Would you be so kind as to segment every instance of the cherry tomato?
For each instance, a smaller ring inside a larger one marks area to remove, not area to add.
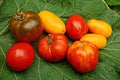
[[[23,42],[27,42],[31,43],[35,41],[37,40],[35,39],[38,39],[41,35],[43,31],[43,26],[42,26],[40,17],[34,12],[32,11],[28,11],[26,12],[18,12],[13,15],[10,21],[10,30],[13,36],[19,41]]]
[[[30,64],[31,66],[34,60],[34,51],[33,47],[29,44],[24,42],[24,44],[22,41],[21,43],[17,43],[10,47],[6,55],[6,60],[7,64],[12,70],[17,71],[21,71],[26,70],[29,66],[30,68]]]
[[[67,57],[68,61],[72,66],[74,69],[75,67],[75,70],[81,73],[85,73],[93,71],[96,67],[98,62],[98,54],[99,56],[98,48],[96,46],[89,42],[83,41],[75,41],[68,49]]]
[[[88,26],[84,19],[79,15],[77,14],[73,14],[75,15],[70,16],[66,22],[66,30],[69,37],[74,40],[79,40],[82,36],[88,32]]]
[[[40,56],[44,58],[46,60],[53,62],[61,61],[66,55],[68,47],[68,42],[65,35],[63,34],[49,34],[49,35],[40,40],[38,44],[38,49]]]

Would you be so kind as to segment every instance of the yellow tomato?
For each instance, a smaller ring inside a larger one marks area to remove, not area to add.
[[[53,13],[49,11],[44,11],[46,10],[42,11],[38,14],[42,21],[43,27],[44,25],[44,30],[48,33],[63,33],[63,35],[66,31],[66,28],[64,23],[58,16]]]
[[[93,43],[95,45],[96,45],[97,48],[100,49],[105,47],[107,43],[107,42],[106,38],[102,35],[98,34],[96,34],[90,33],[92,34],[87,34],[83,36],[80,40],[81,41],[87,41]]]
[[[107,23],[101,20],[91,19],[87,22],[90,32],[100,34],[106,37],[107,38],[112,34],[112,30],[111,26]]]

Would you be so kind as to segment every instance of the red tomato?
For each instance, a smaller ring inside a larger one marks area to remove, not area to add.
[[[84,19],[79,15],[77,14],[73,14],[75,15],[70,16],[66,22],[66,31],[69,37],[74,40],[79,40],[82,36],[88,32],[88,26]]]
[[[28,68],[28,66],[29,68],[32,63],[33,63],[34,59],[34,50],[32,46],[30,44],[26,43],[16,43],[16,44],[10,47],[6,55],[6,60],[7,64],[12,70],[17,71],[22,71]]]
[[[52,62],[56,62],[62,60],[66,55],[68,47],[68,42],[65,35],[63,34],[49,34],[49,35],[40,40],[38,44],[38,49],[40,56],[44,58],[44,59]]]
[[[99,52],[97,47],[91,43],[90,42],[80,41],[82,42],[78,41],[75,41],[68,49],[67,57],[68,61],[75,69],[77,71],[81,73],[86,73],[91,71],[95,69],[98,62],[98,58]]]

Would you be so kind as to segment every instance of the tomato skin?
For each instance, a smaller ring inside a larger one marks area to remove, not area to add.
[[[6,62],[7,64],[12,70],[17,71],[23,71],[30,67],[32,64],[34,60],[35,55],[34,54],[34,50],[32,46],[30,44],[21,42],[19,43],[17,43],[10,47],[6,55]]]
[[[34,12],[32,11],[29,11],[25,12],[18,12],[13,15],[10,21],[10,25],[8,26],[10,26],[10,30],[12,34],[14,37],[14,38],[18,39],[16,40],[22,42],[26,42],[33,43],[34,42],[42,35],[43,31],[43,26],[42,26],[40,17]]]
[[[40,14],[38,14],[40,17],[42,21],[42,23],[46,32],[49,33],[53,34],[54,33],[60,33],[64,34],[66,32],[66,28],[64,23],[57,15],[52,12],[45,10],[42,11],[38,13]]]
[[[100,49],[104,48],[107,44],[107,40],[105,36],[104,38],[104,36],[99,34],[89,33],[90,34],[85,34],[85,35],[81,37],[80,41],[88,41],[95,45],[96,45],[97,48]]]
[[[79,40],[82,36],[88,32],[88,26],[84,19],[79,15],[77,14],[73,14],[75,15],[70,16],[66,22],[66,31],[69,37],[74,40]]]
[[[89,42],[83,41],[75,41],[68,49],[67,57],[68,61],[71,65],[74,69],[75,67],[75,70],[81,73],[85,73],[93,71],[95,69],[98,62],[98,54],[99,56],[98,48],[96,46]]]
[[[87,24],[88,24],[90,32],[103,35],[104,36],[107,38],[111,36],[112,32],[112,27],[106,22],[101,20],[91,19],[89,20],[88,20]]]
[[[45,59],[46,60],[52,62],[56,62],[60,61],[66,56],[68,47],[68,42],[65,35],[63,34],[49,34],[49,35],[45,37],[39,41],[38,46],[39,55]],[[52,44],[51,42],[52,40]]]

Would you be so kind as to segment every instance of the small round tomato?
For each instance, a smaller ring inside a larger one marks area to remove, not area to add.
[[[41,35],[43,31],[43,26],[42,26],[40,17],[34,12],[32,11],[29,11],[25,12],[18,12],[13,15],[10,21],[10,30],[13,36],[19,41],[23,42],[27,42],[31,43],[37,40]]]
[[[82,36],[88,32],[88,26],[84,19],[79,15],[77,14],[73,14],[75,15],[70,16],[66,22],[66,30],[69,37],[74,40],[79,40]]]
[[[28,68],[28,66],[29,68],[32,63],[33,63],[34,59],[34,50],[32,46],[30,44],[21,42],[22,43],[17,43],[10,47],[6,55],[6,62],[7,64],[12,70],[17,71],[22,71]]]
[[[97,47],[91,43],[90,42],[82,41],[75,41],[68,49],[67,57],[68,61],[72,66],[74,69],[75,67],[75,70],[81,73],[86,73],[94,70],[95,69],[98,62],[98,58],[99,52]]]
[[[57,62],[62,60],[66,55],[68,47],[68,42],[65,35],[63,34],[49,34],[49,35],[45,37],[39,41],[38,46],[39,55],[45,59],[46,60],[53,62]]]

